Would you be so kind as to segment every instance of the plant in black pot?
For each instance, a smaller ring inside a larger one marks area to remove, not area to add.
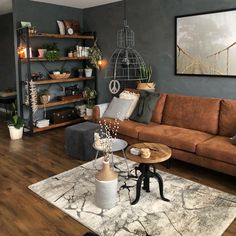
[[[19,116],[18,115],[16,110],[16,106],[13,102],[12,107],[12,115],[9,121],[8,120],[8,125],[10,136],[11,139],[14,140],[21,139],[23,135],[23,131],[24,123],[23,119]]]
[[[58,48],[56,43],[55,42],[51,44],[43,44],[45,45],[41,46],[47,50],[46,54],[46,58],[50,61],[54,61],[59,59],[60,57],[59,49]]]
[[[84,69],[83,68],[79,68],[78,71],[78,77],[81,78],[83,77],[84,73]]]

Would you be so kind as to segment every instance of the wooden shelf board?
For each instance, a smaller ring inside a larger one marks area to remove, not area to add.
[[[32,38],[41,37],[53,38],[64,39],[92,39],[93,41],[94,37],[95,36],[83,35],[62,35],[58,34],[42,33],[38,33],[36,34],[31,34],[28,36]]]
[[[78,99],[73,99],[65,101],[58,101],[50,102],[44,106],[45,105],[38,105],[38,108],[41,109],[45,107],[48,108],[46,107],[51,107],[63,105],[77,102],[81,101],[85,101],[87,99],[83,98],[76,98]]]
[[[69,61],[84,60],[88,60],[88,57],[77,57],[79,58],[74,57],[70,58],[71,57],[61,57],[58,59],[54,61]],[[31,59],[30,57],[30,61],[33,62],[42,62],[46,61],[44,62],[49,62],[49,60],[45,58],[32,57]],[[27,59],[21,59],[22,62],[26,62]],[[53,60],[52,62],[54,62]]]
[[[62,79],[52,80],[54,79],[46,80],[39,81],[35,81],[32,83],[36,85],[51,84],[66,83],[72,82],[83,81],[89,80],[93,80],[96,78],[94,77],[84,77],[80,78],[74,78]]]
[[[77,123],[85,121],[84,120],[83,118],[79,118],[74,120],[73,120],[57,124],[53,124],[48,126],[49,127],[40,128],[34,127],[33,129],[33,133],[36,133],[52,129],[68,125]]]

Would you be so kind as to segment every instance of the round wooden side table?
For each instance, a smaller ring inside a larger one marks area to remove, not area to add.
[[[128,147],[126,150],[126,157],[130,160],[139,163],[139,167],[135,167],[135,173],[138,177],[137,172],[140,170],[141,174],[138,178],[136,188],[136,196],[135,200],[130,204],[134,205],[135,204],[139,201],[140,197],[141,187],[143,181],[143,188],[146,192],[150,192],[150,178],[152,177],[154,178],[158,181],[159,185],[160,196],[162,200],[166,201],[170,201],[168,199],[164,197],[163,190],[163,180],[160,174],[156,172],[156,167],[152,164],[163,162],[167,160],[171,157],[172,153],[171,149],[167,146],[163,144],[153,143],[138,143]],[[149,148],[151,152],[151,156],[148,158],[142,158],[139,156],[131,154],[130,151],[131,148]],[[151,166],[153,167],[153,171],[152,172],[150,168]]]

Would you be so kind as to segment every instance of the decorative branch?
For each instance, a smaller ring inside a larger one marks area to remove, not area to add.
[[[37,102],[38,98],[37,91],[36,87],[32,80],[29,83],[29,89],[31,100],[31,104],[33,113],[34,113],[38,110],[38,106]]]
[[[112,151],[112,147],[117,137],[118,130],[119,128],[119,124],[118,119],[115,119],[113,126],[110,120],[107,124],[107,122],[105,119],[103,123],[100,121],[99,120],[100,130],[100,134],[98,142],[102,147],[104,154],[105,158],[104,156],[105,161],[109,161],[109,156]]]

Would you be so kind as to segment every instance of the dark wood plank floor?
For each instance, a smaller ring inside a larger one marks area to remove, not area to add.
[[[69,158],[64,151],[64,128],[53,130],[43,133],[38,134],[32,137],[24,136],[23,140],[15,141],[10,141],[6,124],[0,123],[0,236],[42,236],[82,235],[89,230],[85,227],[44,200],[41,199],[28,189],[27,186],[34,183],[77,166],[82,162]],[[236,195],[235,178],[218,173],[177,161],[174,161],[171,169],[168,170],[162,165],[157,166],[161,169],[183,177],[221,190]],[[236,235],[236,224],[235,220],[223,235],[230,236]]]

